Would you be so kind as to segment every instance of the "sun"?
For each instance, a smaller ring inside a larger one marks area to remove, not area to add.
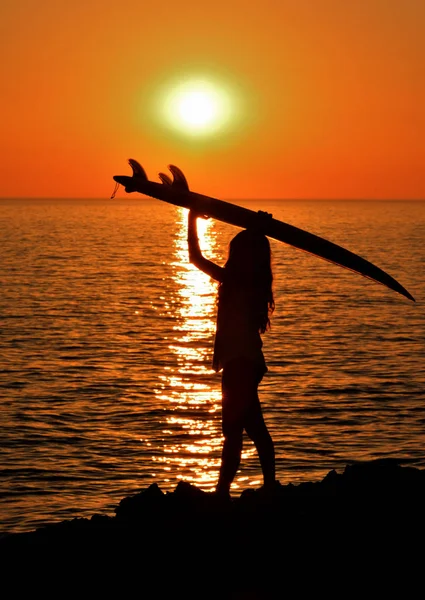
[[[177,113],[182,122],[189,127],[198,128],[205,128],[212,124],[217,117],[218,109],[218,105],[217,100],[211,92],[200,89],[198,89],[184,91],[178,100]]]
[[[234,113],[234,102],[229,91],[223,86],[214,81],[198,78],[171,83],[163,93],[161,116],[167,125],[173,129],[190,136],[206,136],[215,134],[230,124]]]

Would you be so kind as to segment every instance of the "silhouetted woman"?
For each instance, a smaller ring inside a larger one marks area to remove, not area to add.
[[[274,309],[272,285],[271,253],[269,241],[266,236],[254,230],[242,230],[230,241],[228,258],[225,266],[221,267],[203,256],[198,241],[196,224],[197,214],[189,210],[188,236],[189,258],[191,263],[219,282],[217,324],[214,348],[213,367],[216,372],[222,371],[222,427],[224,438],[221,467],[216,492],[223,496],[229,496],[232,482],[240,465],[244,430],[254,443],[258,453],[263,474],[264,488],[272,490],[275,484],[275,460],[274,445],[263,418],[258,392],[258,386],[267,370],[262,350],[261,334],[270,327],[270,317]]]

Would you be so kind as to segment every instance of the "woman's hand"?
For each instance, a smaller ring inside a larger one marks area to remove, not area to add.
[[[200,213],[194,209],[189,209],[189,218],[190,220],[198,218],[207,219],[211,218],[210,217],[204,214]]]
[[[259,210],[257,214],[258,214],[262,222],[269,222],[273,217],[274,216],[270,213],[263,211]]]

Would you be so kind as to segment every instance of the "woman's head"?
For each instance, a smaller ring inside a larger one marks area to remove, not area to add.
[[[226,269],[239,273],[243,273],[255,275],[263,270],[271,270],[271,250],[268,238],[264,235],[254,230],[245,229],[239,232],[231,241],[229,245],[229,252],[226,265]]]

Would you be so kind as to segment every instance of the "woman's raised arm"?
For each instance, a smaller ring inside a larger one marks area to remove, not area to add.
[[[189,209],[188,226],[188,239],[189,259],[191,263],[217,281],[222,281],[224,268],[205,258],[202,254],[199,244],[197,232],[197,224],[196,222],[199,214]]]

